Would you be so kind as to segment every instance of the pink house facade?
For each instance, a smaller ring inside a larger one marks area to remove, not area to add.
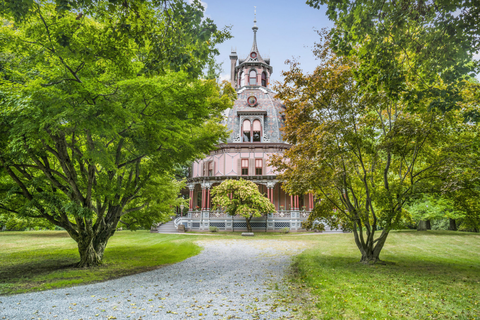
[[[211,152],[206,158],[196,161],[191,168],[188,186],[190,202],[188,214],[175,220],[175,226],[183,224],[187,230],[208,230],[211,225],[223,230],[246,230],[245,218],[228,216],[225,212],[212,210],[211,188],[227,179],[244,179],[253,181],[258,185],[259,191],[265,194],[275,206],[276,210],[267,216],[253,219],[251,223],[254,230],[272,231],[287,227],[292,231],[302,230],[301,222],[307,218],[314,204],[313,195],[289,195],[281,188],[282,182],[278,179],[276,169],[268,163],[271,155],[283,153],[290,146],[283,139],[281,129],[285,123],[282,113],[285,107],[281,101],[275,98],[275,93],[270,89],[269,82],[273,70],[268,59],[263,59],[257,47],[256,34],[258,29],[255,20],[253,45],[246,59],[238,59],[236,52],[231,52],[231,82],[238,96],[232,108],[225,112],[224,123],[232,133],[225,143],[217,145],[217,150]]]

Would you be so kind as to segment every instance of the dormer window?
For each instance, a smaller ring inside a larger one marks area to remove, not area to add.
[[[261,142],[261,124],[259,120],[255,120],[253,123],[253,142]]]
[[[249,120],[245,120],[243,123],[242,134],[243,138],[243,142],[250,142],[251,140],[251,124]]]
[[[252,85],[257,85],[257,74],[255,70],[251,70],[249,74],[249,84]]]

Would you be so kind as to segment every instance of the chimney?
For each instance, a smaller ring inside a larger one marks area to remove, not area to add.
[[[232,48],[231,55],[230,54],[231,66],[231,85],[235,88],[236,88],[235,75],[235,69],[238,57],[236,52],[236,48]]]

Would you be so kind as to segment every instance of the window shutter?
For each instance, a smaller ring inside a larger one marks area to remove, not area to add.
[[[216,162],[213,161],[213,176],[217,175],[216,174]]]
[[[241,159],[240,157],[237,161],[237,175],[239,175],[240,177],[241,173]]]
[[[203,176],[207,176],[207,164],[208,164],[207,162],[203,162]]]
[[[262,175],[267,175],[267,174],[266,167],[267,169],[266,162],[267,162],[266,159],[263,159],[262,164]]]
[[[250,158],[249,161],[249,170],[248,175],[255,175],[255,159]]]

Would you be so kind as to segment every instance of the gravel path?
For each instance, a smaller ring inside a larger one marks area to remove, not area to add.
[[[291,255],[299,253],[307,246],[302,242],[267,240],[214,240],[197,242],[205,248],[200,254],[178,263],[155,270],[96,284],[10,296],[0,297],[0,319],[84,319],[224,319],[277,319],[283,316],[288,316],[288,311],[273,305],[271,283],[280,282],[290,262]]]

